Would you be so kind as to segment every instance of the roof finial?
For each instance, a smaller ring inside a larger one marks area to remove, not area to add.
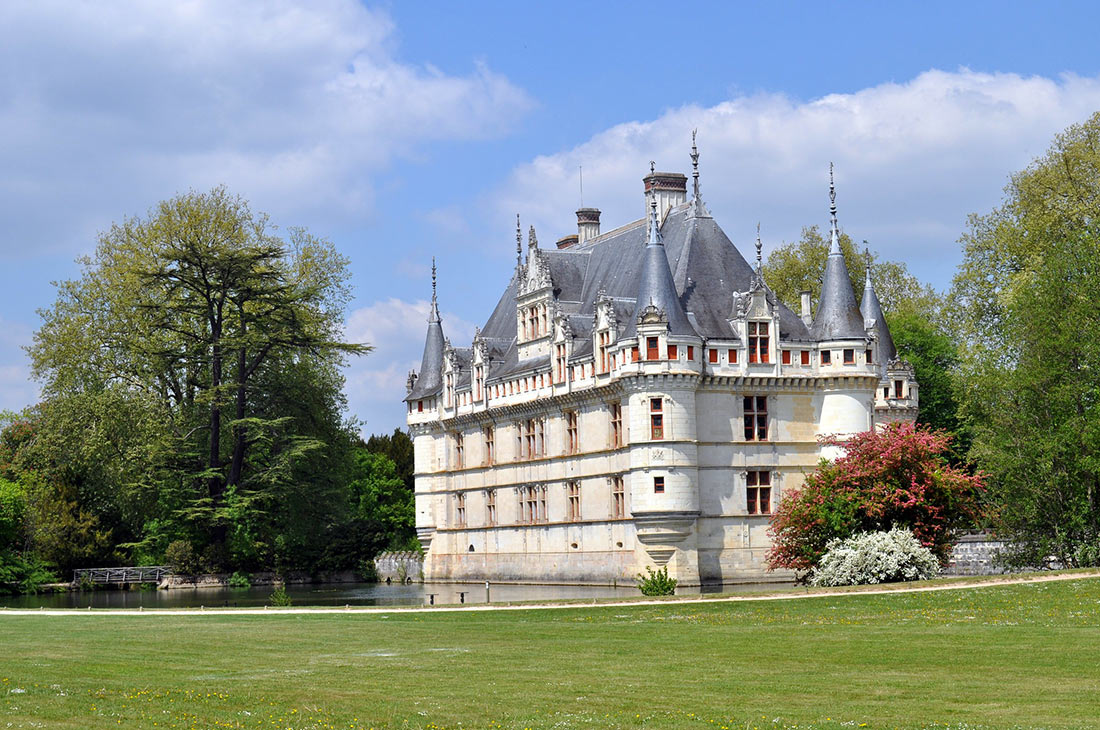
[[[436,260],[433,255],[432,262],[432,298],[434,302],[437,298],[437,275]]]
[[[516,219],[516,241],[517,263],[518,266],[522,266],[522,238],[520,218],[520,214],[517,212]]]
[[[762,246],[760,234],[760,229],[761,225],[759,221],[757,225],[756,250],[757,272],[759,275],[762,271]]]
[[[655,172],[655,161],[650,160],[650,166],[651,170],[650,171],[651,175],[656,173]]]
[[[872,259],[867,241],[863,240],[865,248],[864,252],[865,268],[866,282],[869,286],[871,283],[871,269]]]
[[[538,245],[534,224],[529,227],[529,234],[528,243],[529,249],[536,249]]]
[[[836,194],[834,180],[833,163],[830,161],[830,184],[829,188],[830,204],[831,226],[831,243],[830,254],[836,254],[841,253],[839,242],[838,226],[837,221],[837,210],[835,202]]]
[[[698,201],[700,197],[700,184],[698,164],[699,156],[696,144],[697,128],[692,133],[692,147],[691,156],[693,168],[693,193],[696,200]]]

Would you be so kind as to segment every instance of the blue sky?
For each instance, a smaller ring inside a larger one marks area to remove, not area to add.
[[[466,341],[494,304],[513,267],[514,213],[536,226],[544,246],[575,229],[578,166],[584,166],[585,204],[602,208],[605,230],[642,215],[641,179],[652,158],[660,169],[689,171],[690,129],[699,128],[703,197],[736,244],[748,251],[759,220],[766,250],[827,219],[827,165],[836,161],[841,225],[941,289],[951,282],[967,215],[995,207],[1009,176],[1045,150],[1054,134],[1100,109],[1100,58],[1093,41],[1100,14],[1096,3],[509,3],[205,2],[44,2],[0,5],[0,285],[0,408],[20,409],[38,397],[23,351],[54,293],[50,282],[78,275],[74,259],[93,250],[96,232],[177,192],[226,184],[282,226],[302,225],[331,240],[351,258],[357,297],[347,323],[348,337],[377,347],[347,370],[350,411],[370,433],[401,426],[405,373],[416,363],[422,343],[431,255],[439,258],[444,328],[456,343]]]

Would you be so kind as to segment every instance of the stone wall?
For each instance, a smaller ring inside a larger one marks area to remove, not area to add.
[[[949,566],[941,572],[944,576],[963,576],[994,575],[1009,572],[995,564],[995,559],[997,552],[1004,548],[1005,542],[995,539],[988,532],[970,532],[962,535],[954,549]]]
[[[409,580],[416,582],[423,580],[423,555],[416,551],[389,551],[380,554],[374,559],[374,563],[379,581],[384,582],[388,579],[394,582],[403,582]]]

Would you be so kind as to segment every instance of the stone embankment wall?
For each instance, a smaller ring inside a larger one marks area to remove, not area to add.
[[[416,551],[391,551],[382,553],[374,559],[374,563],[379,581],[384,582],[388,579],[394,582],[419,582],[423,580],[423,555]]]
[[[282,575],[272,572],[259,572],[248,574],[252,586],[272,585],[276,583],[297,584],[304,584],[321,582],[328,583],[348,583],[360,580],[353,571],[343,571],[336,573],[318,576],[305,573],[290,573]],[[158,588],[166,589],[210,587],[220,587],[228,585],[231,574],[225,573],[215,574],[181,575],[168,575],[158,584]]]
[[[949,566],[941,572],[944,576],[970,576],[1003,574],[1009,572],[995,563],[996,554],[1006,546],[1004,542],[993,538],[989,532],[971,532],[962,535],[955,546]]]

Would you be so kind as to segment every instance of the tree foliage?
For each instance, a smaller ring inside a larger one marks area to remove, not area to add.
[[[384,547],[396,550],[414,549],[418,547],[415,537],[415,520],[413,491],[398,474],[397,468],[392,459],[384,453],[373,453],[366,449],[357,449],[354,474],[350,486],[356,505],[357,516],[384,542]]]
[[[818,563],[831,540],[848,538],[856,533],[882,531],[900,527],[908,530],[944,564],[949,558],[955,530],[974,524],[979,517],[984,483],[981,475],[970,475],[948,463],[946,456],[951,441],[948,434],[917,429],[913,424],[895,423],[880,431],[867,431],[842,442],[827,436],[822,443],[845,448],[845,454],[833,462],[823,461],[816,471],[807,476],[804,488],[784,495],[769,527],[773,543],[768,559],[770,568],[809,571]]]
[[[972,216],[963,239],[964,257],[951,290],[954,326],[963,345],[957,381],[963,416],[973,436],[972,457],[989,474],[997,527],[1012,542],[1011,563],[1042,567],[1052,558],[1067,566],[1096,564],[1100,556],[1100,337],[1100,224],[1100,113],[1058,135],[1048,152],[1011,178],[1003,205],[984,216]]]
[[[804,227],[799,241],[783,244],[771,252],[763,266],[765,280],[780,300],[795,312],[801,312],[801,291],[810,291],[813,302],[819,302],[826,262],[829,254],[830,243],[817,226]],[[879,260],[878,256],[872,252],[871,274],[876,293],[887,316],[897,312],[923,312],[934,317],[941,304],[941,299],[933,288],[914,277],[903,263]],[[857,300],[861,295],[865,278],[865,257],[847,234],[842,232],[839,241]]]
[[[347,262],[330,244],[296,228],[281,236],[243,200],[219,188],[207,193],[192,192],[161,203],[145,217],[126,220],[101,235],[94,255],[83,260],[80,279],[59,283],[57,301],[46,311],[29,354],[46,399],[33,412],[35,437],[18,450],[17,465],[42,477],[41,505],[69,518],[69,534],[85,535],[81,545],[60,546],[54,528],[36,538],[42,550],[56,544],[50,560],[58,565],[82,561],[102,542],[119,549],[115,559],[160,560],[170,542],[185,539],[201,552],[206,568],[306,568],[335,560],[328,550],[334,533],[346,530],[352,516],[346,491],[354,441],[351,425],[343,421],[343,358],[369,349],[342,341],[343,314],[350,297]]]

